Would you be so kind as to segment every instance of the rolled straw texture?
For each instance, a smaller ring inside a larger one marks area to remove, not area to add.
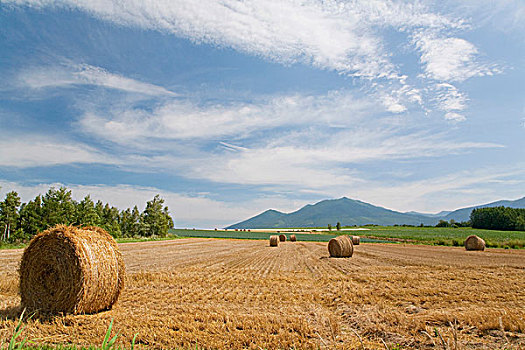
[[[270,236],[270,246],[273,247],[277,247],[279,242],[279,237],[275,235],[271,235],[273,236]]]
[[[360,243],[360,237],[358,236],[352,236],[352,241],[353,245],[359,245]]]
[[[280,234],[279,236],[279,240],[282,242],[285,242],[286,240],[286,236],[284,234]]]
[[[117,300],[124,286],[125,268],[121,254],[114,239],[103,229],[96,227],[79,228],[71,226],[58,225],[35,236],[24,251],[20,267],[20,290],[22,306],[32,310],[36,310],[46,313],[70,313],[74,314],[93,313],[109,309]]]
[[[328,248],[331,257],[351,257],[353,254],[353,246],[351,238],[345,235],[333,238],[329,241]]]
[[[482,251],[484,250],[486,245],[484,240],[476,235],[472,235],[466,238],[465,243],[464,243],[466,250],[471,251],[473,250]]]
[[[297,238],[296,240],[296,235],[292,234],[290,237],[290,241],[292,242],[296,242]]]

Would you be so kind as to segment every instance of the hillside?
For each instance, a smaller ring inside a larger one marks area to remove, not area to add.
[[[325,227],[329,224],[335,225],[338,221],[344,226],[372,224],[384,225],[405,224],[417,225],[422,224],[432,224],[437,222],[436,218],[413,214],[406,213],[402,213],[376,206],[364,202],[343,197],[342,199],[325,200],[312,205],[307,205],[296,211],[288,214],[273,210],[269,210],[245,221],[232,225],[226,228],[276,228],[299,227]]]
[[[344,197],[339,199],[324,200],[312,205],[307,205],[293,213],[284,213],[271,209],[249,219],[232,225],[226,228],[281,228],[304,227],[325,227],[329,224],[335,225],[338,221],[344,226],[363,225],[367,224],[388,225],[402,224],[413,225],[434,225],[440,220],[468,221],[472,209],[480,207],[506,206],[517,208],[525,208],[525,197],[514,201],[504,200],[472,207],[464,208],[453,211],[445,211],[435,214],[423,214],[415,212],[402,213],[360,201]]]

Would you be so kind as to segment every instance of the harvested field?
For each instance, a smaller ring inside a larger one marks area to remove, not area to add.
[[[490,249],[484,252],[468,252],[463,248],[386,244],[363,244],[356,246],[353,257],[348,259],[329,259],[326,243],[304,242],[285,242],[271,249],[266,241],[199,239],[120,244],[128,274],[125,288],[113,310],[92,315],[60,316],[49,319],[36,318],[28,322],[23,334],[37,343],[90,345],[101,343],[110,320],[114,318],[114,329],[121,334],[118,343],[128,347],[134,334],[138,333],[137,342],[149,348],[314,348],[361,348],[359,336],[367,349],[384,349],[383,341],[391,348],[443,348],[440,338],[449,343],[449,348],[525,348],[525,250]],[[20,299],[17,293],[17,267],[22,250],[2,250],[0,256],[0,348],[11,335],[20,311]]]

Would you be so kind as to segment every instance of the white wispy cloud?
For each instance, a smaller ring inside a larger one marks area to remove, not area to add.
[[[4,134],[0,140],[0,166],[13,167],[29,167],[48,166],[64,164],[83,163],[118,164],[119,162],[117,158],[103,153],[92,147],[80,143],[68,142],[61,142],[37,135],[24,135],[22,138],[9,136]]]
[[[433,101],[438,109],[445,112],[445,119],[450,121],[461,122],[466,120],[466,117],[462,114],[467,108],[468,98],[465,93],[459,91],[454,85],[447,83],[438,83],[432,87],[434,94]]]
[[[340,192],[342,187],[351,187],[364,182],[362,176],[353,170],[358,164],[397,160],[411,160],[447,156],[469,152],[476,149],[493,148],[501,148],[501,145],[491,143],[446,141],[446,135],[433,135],[423,132],[410,132],[400,136],[398,130],[376,126],[375,128],[363,127],[333,133],[311,132],[287,134],[260,147],[246,147],[231,151],[209,154],[200,159],[194,159],[189,163],[175,159],[167,164],[179,164],[178,172],[190,178],[199,178],[215,182],[257,185],[287,186],[297,189],[314,189],[332,193],[333,188]]]
[[[250,103],[244,102],[236,102],[228,104],[216,104],[200,105],[187,100],[176,99],[162,104],[152,110],[148,110],[126,106],[112,108],[108,110],[86,112],[78,123],[84,131],[118,143],[134,142],[143,138],[166,139],[204,139],[225,137],[244,138],[255,132],[280,127],[296,127],[318,125],[325,127],[343,127],[351,125],[378,110],[371,101],[354,97],[352,93],[333,91],[321,96],[293,95],[283,95],[271,97]]]
[[[34,89],[55,88],[60,88],[78,85],[90,85],[119,90],[134,93],[157,96],[176,96],[176,94],[160,86],[139,81],[120,75],[111,73],[102,68],[84,64],[70,64],[52,67],[33,67],[22,71],[17,78],[17,85],[21,87]]]
[[[441,33],[429,32],[419,32],[414,35],[414,42],[417,48],[421,53],[420,61],[424,66],[424,70],[427,77],[440,81],[452,82],[457,81],[463,81],[470,78],[491,75],[500,71],[495,67],[489,67],[488,65],[478,62],[479,53],[477,48],[471,43],[463,39],[455,37],[443,37]]]

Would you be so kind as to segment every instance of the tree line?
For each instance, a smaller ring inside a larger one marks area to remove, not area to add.
[[[174,221],[170,215],[168,207],[164,205],[164,201],[158,194],[151,200],[147,202],[144,210],[140,212],[137,206],[120,211],[119,209],[99,200],[94,203],[89,194],[78,202],[73,200],[71,191],[64,187],[57,188],[51,187],[45,195],[38,195],[32,200],[23,204],[16,190],[7,193],[5,199],[0,202],[0,237],[2,241],[10,242],[27,240],[39,232],[59,224],[82,226],[98,226],[103,228],[114,237],[137,237],[166,236],[170,228],[174,227]]]
[[[525,231],[525,209],[521,208],[514,208],[499,206],[500,207],[480,208],[474,209],[471,213],[470,218],[471,224],[473,228],[500,230],[508,230]]]

